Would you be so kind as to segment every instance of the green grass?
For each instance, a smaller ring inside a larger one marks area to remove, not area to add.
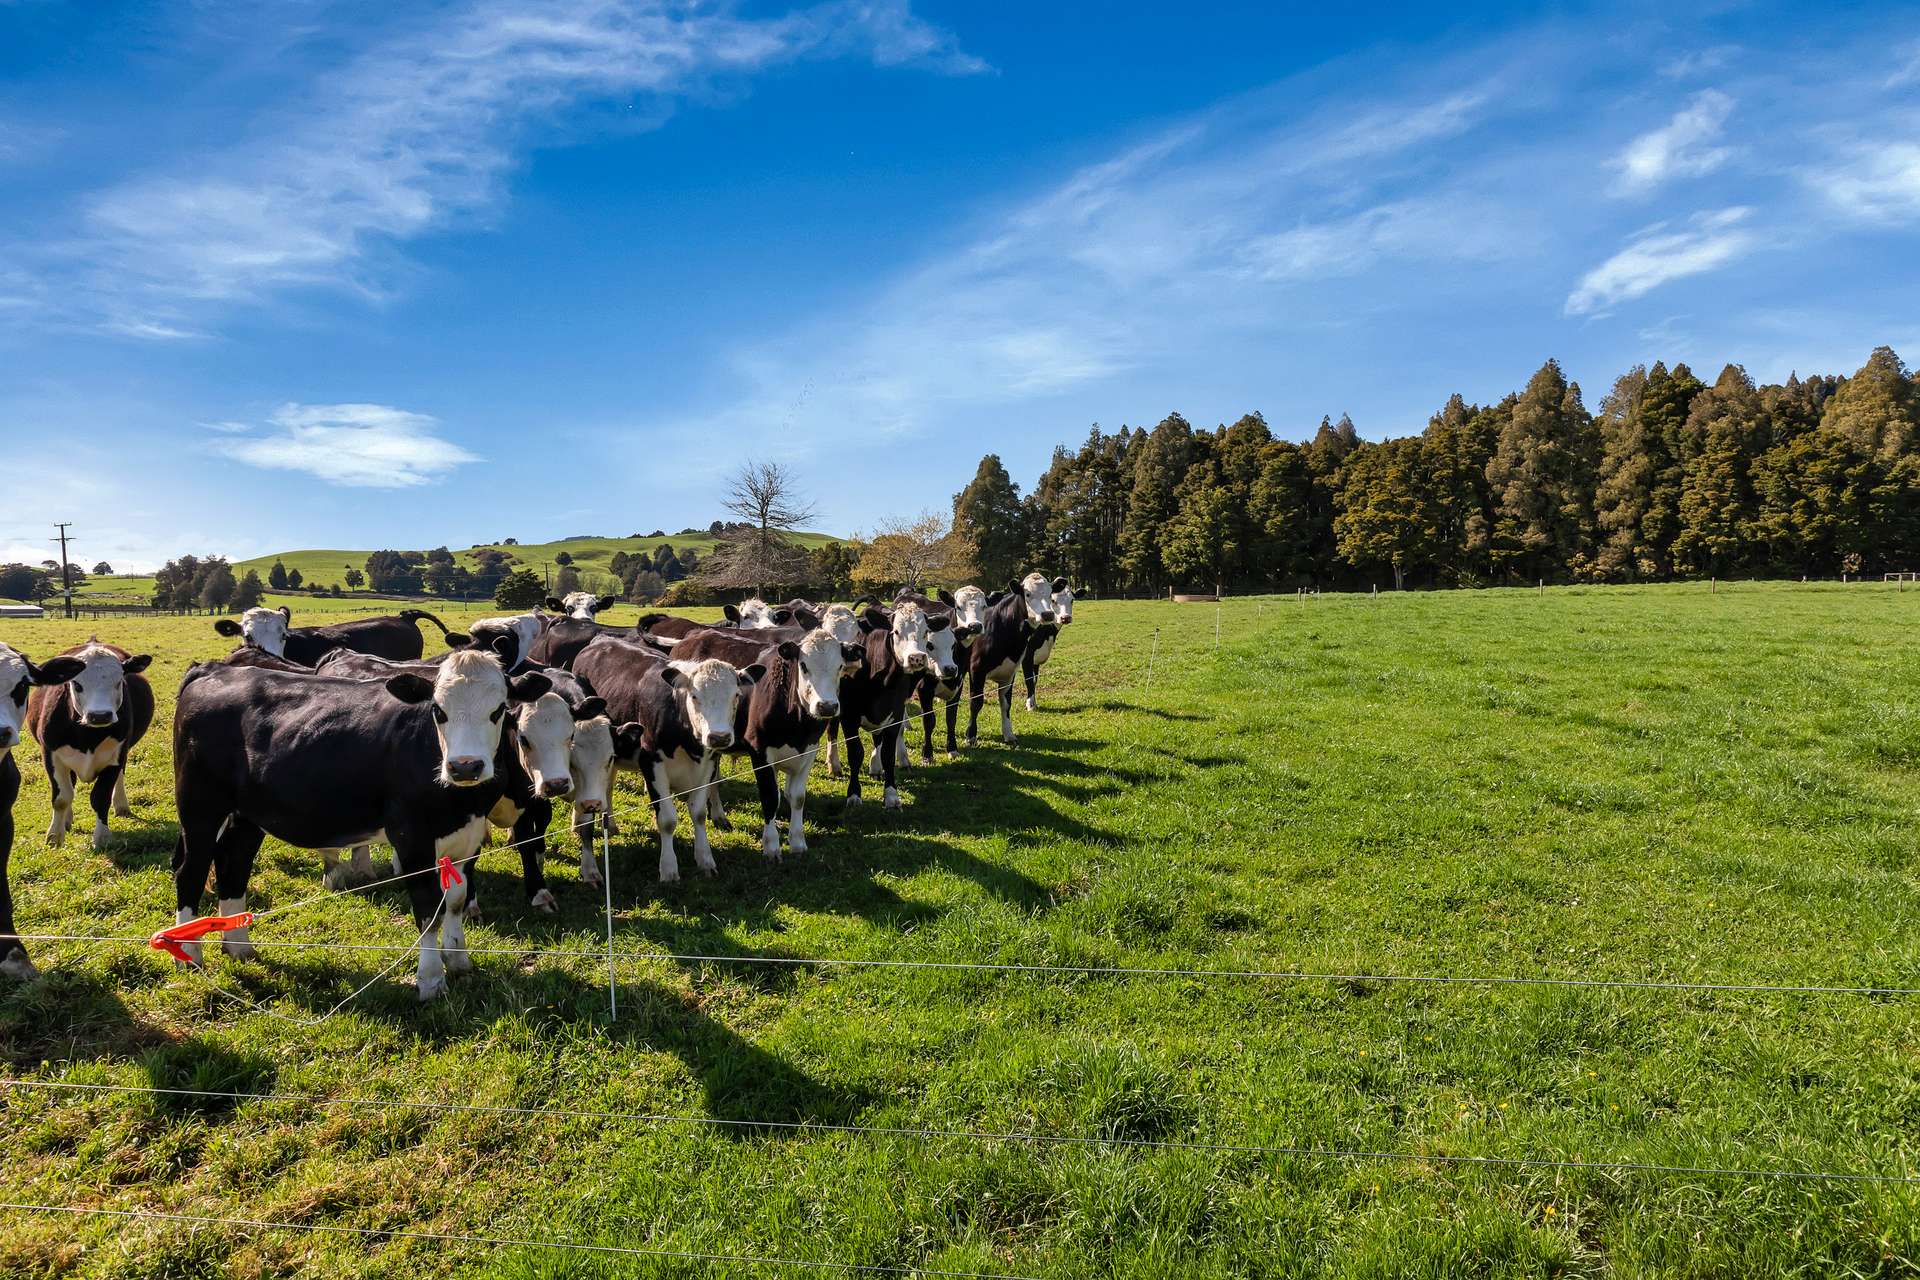
[[[661,542],[671,544],[677,551],[690,548],[704,555],[716,542],[704,533],[696,535],[669,534],[658,538],[595,537],[513,545],[485,544],[469,548],[452,548],[456,561],[475,568],[475,551],[497,548],[519,558],[522,566],[540,573],[555,568],[554,557],[565,550],[582,572],[607,571],[607,565],[615,551],[651,553]],[[357,550],[308,549],[288,551],[236,562],[234,568],[237,577],[254,568],[264,579],[277,559],[290,571],[297,569],[307,584],[343,583],[346,566],[363,569],[372,548]],[[836,540],[831,534],[801,533],[795,539],[810,549]]]
[[[1920,599],[1876,585],[1510,591],[1228,602],[1217,655],[1210,607],[1083,602],[1012,748],[993,742],[905,776],[906,810],[842,813],[842,784],[816,779],[811,854],[763,866],[749,788],[728,784],[736,831],[716,837],[719,878],[658,887],[653,838],[631,817],[613,863],[621,1016],[607,1024],[604,960],[487,955],[435,1006],[417,1007],[404,965],[319,1028],[304,1029],[214,996],[216,987],[288,1015],[315,1015],[379,972],[386,954],[272,949],[275,937],[403,944],[413,936],[401,897],[379,888],[262,922],[263,959],[177,975],[152,952],[70,943],[35,946],[44,979],[0,994],[0,1047],[15,1072],[39,1078],[705,1116],[1399,1152],[1910,1173],[1920,1133],[1920,1042],[1915,998],[1226,978],[1113,978],[659,961],[647,952],[1877,986],[1920,986],[1915,860],[1920,713],[1907,647]],[[1920,1254],[1920,1187],[1015,1143],[128,1097],[5,1094],[4,1199],[1043,1276],[1912,1275]],[[778,1269],[18,1214],[0,1215],[0,1275],[772,1276]],[[41,848],[46,783],[29,767],[12,878],[24,931],[143,934],[171,920],[166,711],[184,663],[224,649],[203,618],[130,621],[109,637],[153,651],[164,715],[131,775],[136,814],[107,854]],[[479,873],[490,914],[473,945],[528,950],[603,946],[601,901],[557,852],[558,919],[521,914],[511,854],[494,850]],[[256,908],[318,893],[318,857],[268,843],[254,884]],[[41,654],[88,629],[50,621],[0,627],[0,636]]]

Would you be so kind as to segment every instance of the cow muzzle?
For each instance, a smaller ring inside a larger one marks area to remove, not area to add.
[[[1050,611],[1043,611],[1040,616],[1043,623],[1051,624],[1056,621],[1056,616],[1054,612]]]
[[[108,711],[88,711],[84,717],[85,724],[90,727],[102,728],[112,725],[115,719],[115,713]]]
[[[969,623],[961,629],[961,634],[967,638],[975,638],[982,634],[983,630],[982,624],[974,623]]]
[[[606,801],[598,798],[582,799],[576,802],[576,807],[580,812],[588,814],[599,814],[604,812],[606,808]]]
[[[550,799],[567,795],[572,789],[572,783],[570,778],[556,777],[543,780],[540,784],[539,790],[542,797]]]
[[[483,775],[487,762],[481,757],[468,756],[448,759],[445,766],[448,779],[455,785],[463,786],[476,784],[483,781]]]
[[[821,700],[815,702],[811,714],[816,718],[824,720],[836,717],[839,713],[840,708],[838,702]]]
[[[917,653],[909,655],[906,661],[906,666],[909,671],[926,671],[929,665],[928,657],[924,654]]]
[[[732,745],[734,735],[730,732],[711,732],[705,735],[705,745],[710,749],[723,749]]]
[[[10,726],[0,726],[0,751],[13,747],[15,740],[15,730]]]

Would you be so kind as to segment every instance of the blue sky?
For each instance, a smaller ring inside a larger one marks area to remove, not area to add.
[[[0,422],[19,468],[0,519],[0,558],[42,558],[54,519],[75,522],[79,558],[145,569],[179,552],[249,554],[296,546],[419,546],[676,528],[713,518],[724,473],[747,455],[789,462],[837,532],[944,505],[989,450],[1028,486],[1057,442],[1179,411],[1204,426],[1256,409],[1293,438],[1345,410],[1370,438],[1418,430],[1450,393],[1495,399],[1556,355],[1596,403],[1610,379],[1635,361],[1744,362],[1757,377],[1853,369],[1883,341],[1920,360],[1920,11],[1910,7],[1665,6],[1443,7],[913,4],[428,3],[0,0]]]

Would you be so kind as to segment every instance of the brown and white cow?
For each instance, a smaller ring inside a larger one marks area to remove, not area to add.
[[[61,845],[70,827],[77,784],[92,782],[91,803],[96,815],[91,847],[101,849],[109,837],[108,808],[120,817],[132,817],[123,774],[130,754],[152,723],[155,705],[152,688],[142,674],[152,659],[96,640],[65,650],[61,656],[76,659],[82,667],[61,686],[37,686],[30,692],[26,724],[41,747],[43,763],[52,788],[52,818],[45,837],[49,846]]]

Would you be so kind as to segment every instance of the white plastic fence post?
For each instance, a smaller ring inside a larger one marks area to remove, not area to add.
[[[601,815],[602,858],[602,875],[605,894],[607,960],[609,988],[610,1021],[617,1020],[617,991],[615,979],[615,962],[613,940],[613,918],[611,900],[611,852],[610,829],[612,797],[609,796],[608,811]]]

